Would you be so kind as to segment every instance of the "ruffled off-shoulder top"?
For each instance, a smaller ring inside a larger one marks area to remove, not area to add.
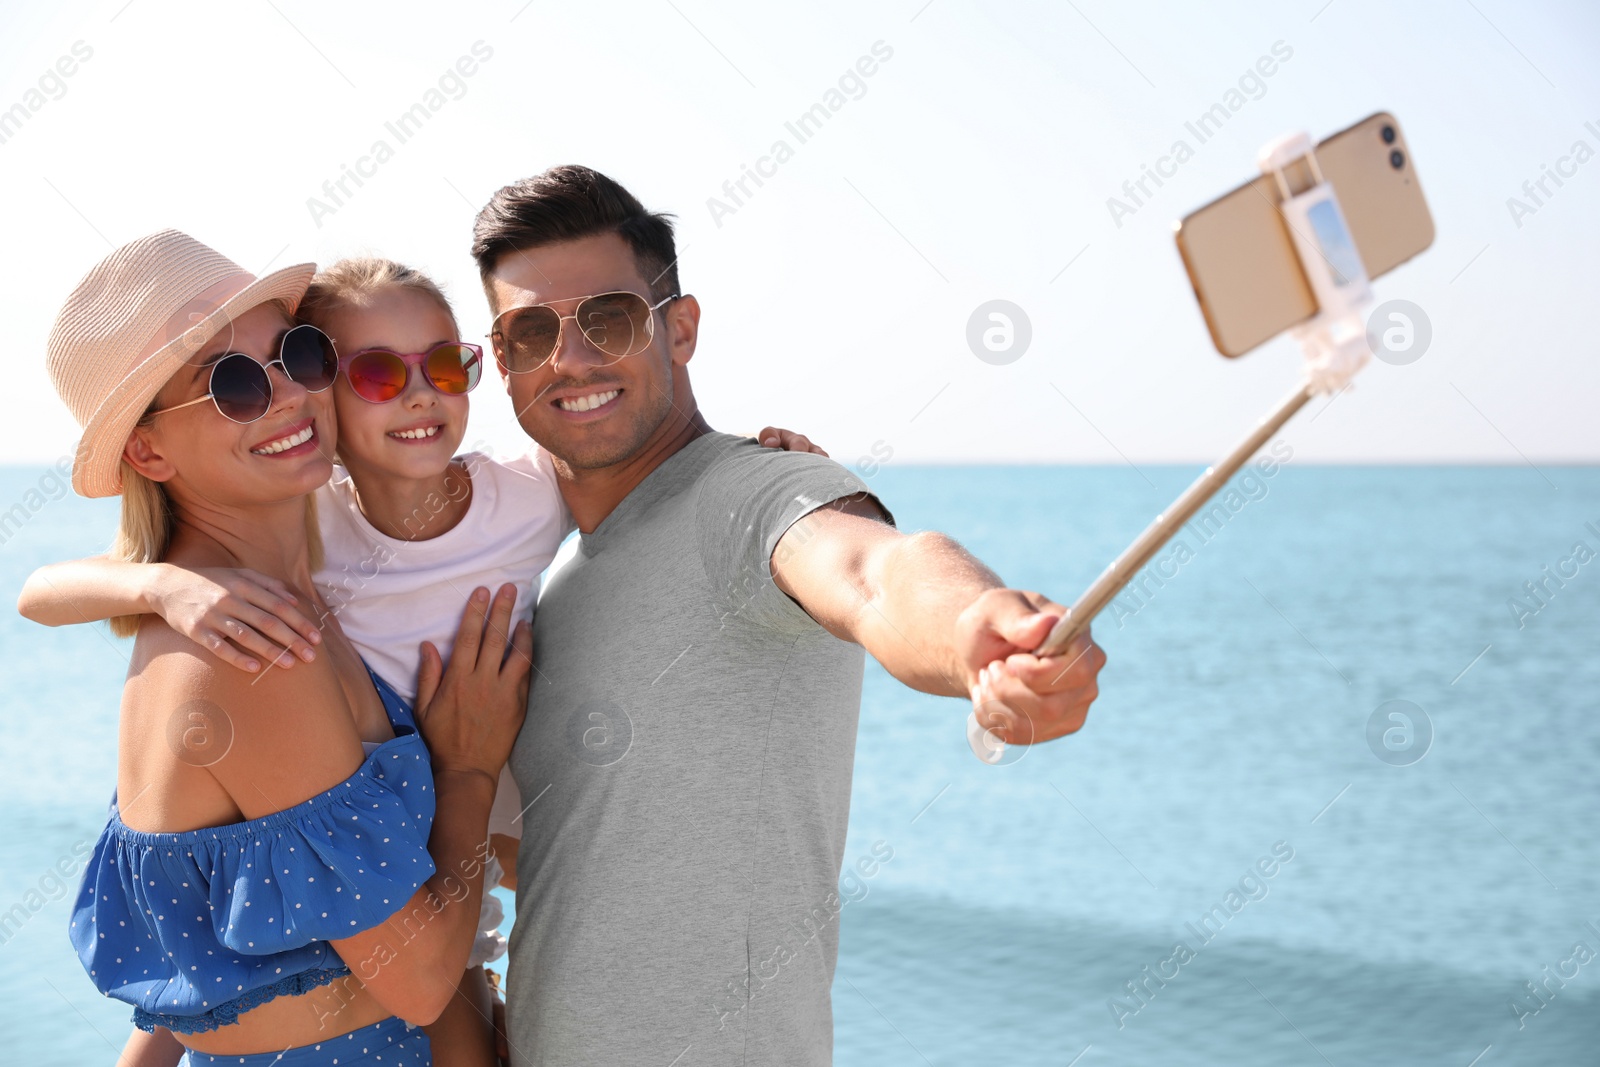
[[[71,918],[69,935],[88,975],[102,994],[134,1005],[133,1023],[147,1032],[160,1025],[178,1033],[206,1032],[236,1021],[239,1014],[279,996],[305,992],[351,973],[328,942],[374,928],[398,911],[436,870],[427,846],[436,810],[430,758],[407,702],[368,668],[397,736],[370,748],[360,768],[340,785],[290,808],[249,821],[176,833],[139,832],[122,824],[114,795],[107,824],[88,863]]]

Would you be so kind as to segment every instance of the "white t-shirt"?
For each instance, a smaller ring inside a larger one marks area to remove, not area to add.
[[[460,455],[472,484],[468,510],[455,527],[438,536],[411,541],[383,535],[362,515],[349,473],[336,465],[332,480],[316,492],[319,524],[324,550],[324,567],[313,576],[321,594],[369,665],[409,702],[415,702],[421,642],[432,641],[447,662],[468,596],[478,585],[494,590],[508,581],[519,589],[514,618],[527,618],[537,595],[537,580],[574,524],[560,496],[548,455],[536,447],[504,464],[479,451]],[[509,772],[502,771],[489,831],[521,837],[521,801]],[[427,526],[450,502],[431,497],[405,522],[408,528],[426,534]]]

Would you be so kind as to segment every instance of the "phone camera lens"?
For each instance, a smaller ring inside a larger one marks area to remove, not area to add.
[[[1397,170],[1402,169],[1405,163],[1405,155],[1397,149],[1390,152],[1389,159],[1392,167]]]
[[[1385,144],[1393,144],[1396,138],[1396,132],[1393,126],[1387,125],[1382,127],[1381,134],[1382,139]]]

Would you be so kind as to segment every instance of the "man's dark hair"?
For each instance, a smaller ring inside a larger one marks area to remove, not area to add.
[[[672,215],[648,212],[634,196],[614,180],[584,165],[562,165],[498,189],[475,219],[472,252],[486,288],[497,262],[506,254],[528,248],[608,233],[618,233],[632,249],[638,271],[648,282],[653,302],[679,292]]]

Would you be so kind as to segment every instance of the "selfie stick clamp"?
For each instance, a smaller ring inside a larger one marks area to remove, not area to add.
[[[1307,281],[1318,304],[1318,313],[1290,329],[1305,358],[1306,379],[1255,427],[1225,458],[1199,476],[1083,593],[1033,654],[1039,657],[1059,656],[1152,557],[1285,423],[1316,395],[1331,395],[1343,389],[1372,356],[1363,321],[1372,297],[1368,278],[1331,184],[1323,178],[1309,134],[1298,132],[1275,139],[1260,150],[1257,159],[1261,172],[1274,177],[1282,198],[1280,209]],[[967,737],[974,754],[986,764],[1001,763],[1007,744],[978,723],[977,711],[983,699],[975,686],[971,694],[974,708],[967,721]],[[1286,171],[1303,158],[1314,182],[1299,193],[1293,193]]]
[[[1282,198],[1280,209],[1319,309],[1317,314],[1290,329],[1291,335],[1300,345],[1306,361],[1307,383],[1316,394],[1331,395],[1344,388],[1372,356],[1363,321],[1372,301],[1369,280],[1331,184],[1323,178],[1309,134],[1303,132],[1286,135],[1266,144],[1257,154],[1261,172],[1273,176]],[[1303,158],[1315,183],[1298,194],[1293,193],[1284,170]]]

